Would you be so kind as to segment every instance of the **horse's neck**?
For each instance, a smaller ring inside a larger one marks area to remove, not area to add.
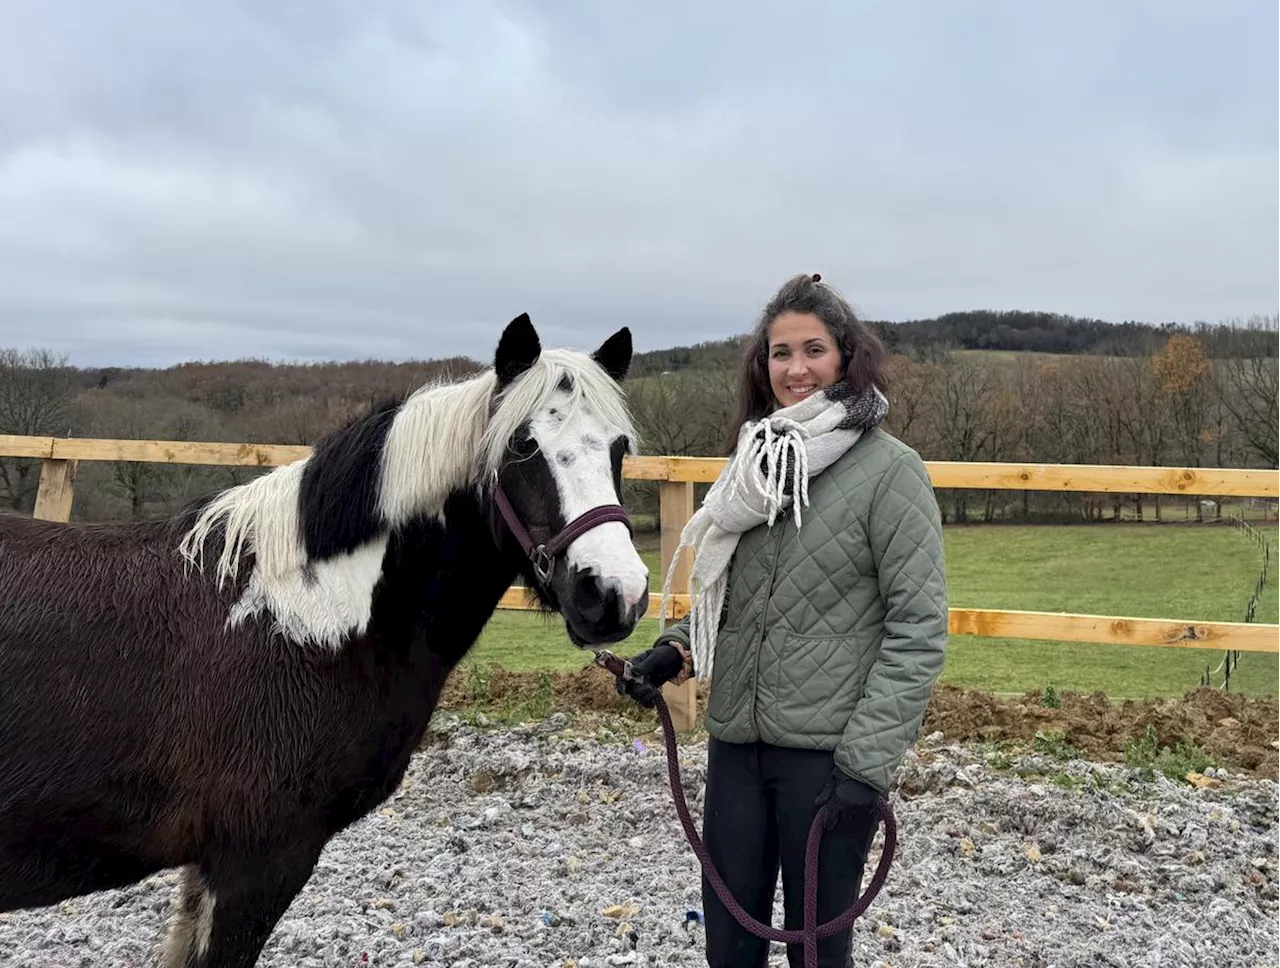
[[[388,543],[383,573],[373,605],[373,629],[398,631],[393,637],[411,636],[413,650],[429,649],[446,669],[451,669],[466,654],[497,607],[502,595],[517,575],[514,564],[497,549],[478,499],[470,494],[455,494],[447,501],[440,518],[423,519],[397,530]]]

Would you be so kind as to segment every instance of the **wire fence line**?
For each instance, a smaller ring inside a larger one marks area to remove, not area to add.
[[[1268,580],[1269,574],[1271,543],[1267,536],[1249,523],[1237,512],[1228,517],[1229,524],[1239,533],[1254,544],[1261,552],[1261,567],[1253,590],[1246,604],[1242,621],[1246,623],[1254,622],[1257,607]],[[1223,677],[1221,690],[1229,692],[1231,674],[1238,666],[1240,652],[1236,650],[1228,650],[1224,655],[1218,667],[1211,670],[1207,665],[1200,681],[1200,686],[1211,686],[1215,677],[1219,675]]]

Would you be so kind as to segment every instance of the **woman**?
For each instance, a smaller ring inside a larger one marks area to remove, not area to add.
[[[875,823],[875,804],[891,789],[896,769],[918,734],[934,682],[942,669],[947,632],[947,607],[940,512],[920,455],[880,427],[887,410],[883,347],[841,296],[814,274],[788,280],[765,307],[742,359],[729,461],[682,535],[681,546],[695,548],[692,613],[631,661],[638,681],[619,682],[619,688],[648,706],[661,684],[694,675],[712,680],[706,720],[710,739],[703,837],[717,868],[737,900],[756,919],[769,924],[779,868],[782,873],[786,928],[801,928],[806,837],[818,808],[827,807],[819,875],[819,923],[835,918],[856,900]],[[703,878],[707,963],[714,968],[765,967],[768,946],[736,924]],[[820,943],[821,966],[850,964],[851,930]],[[802,965],[802,949],[788,946],[789,964]]]

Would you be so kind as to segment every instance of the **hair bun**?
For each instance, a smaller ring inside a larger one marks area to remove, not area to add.
[[[821,275],[818,273],[814,273],[811,278],[811,282],[816,283],[821,282]]]

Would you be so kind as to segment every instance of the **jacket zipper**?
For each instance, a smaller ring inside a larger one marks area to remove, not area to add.
[[[780,552],[787,524],[785,519],[775,522],[778,532],[775,538],[766,593],[761,610],[756,633],[756,643],[754,647],[754,670],[751,684],[752,696],[751,710],[752,730],[758,737],[759,731],[756,708],[759,690],[760,664],[763,651],[763,642],[769,607],[772,601]]]

